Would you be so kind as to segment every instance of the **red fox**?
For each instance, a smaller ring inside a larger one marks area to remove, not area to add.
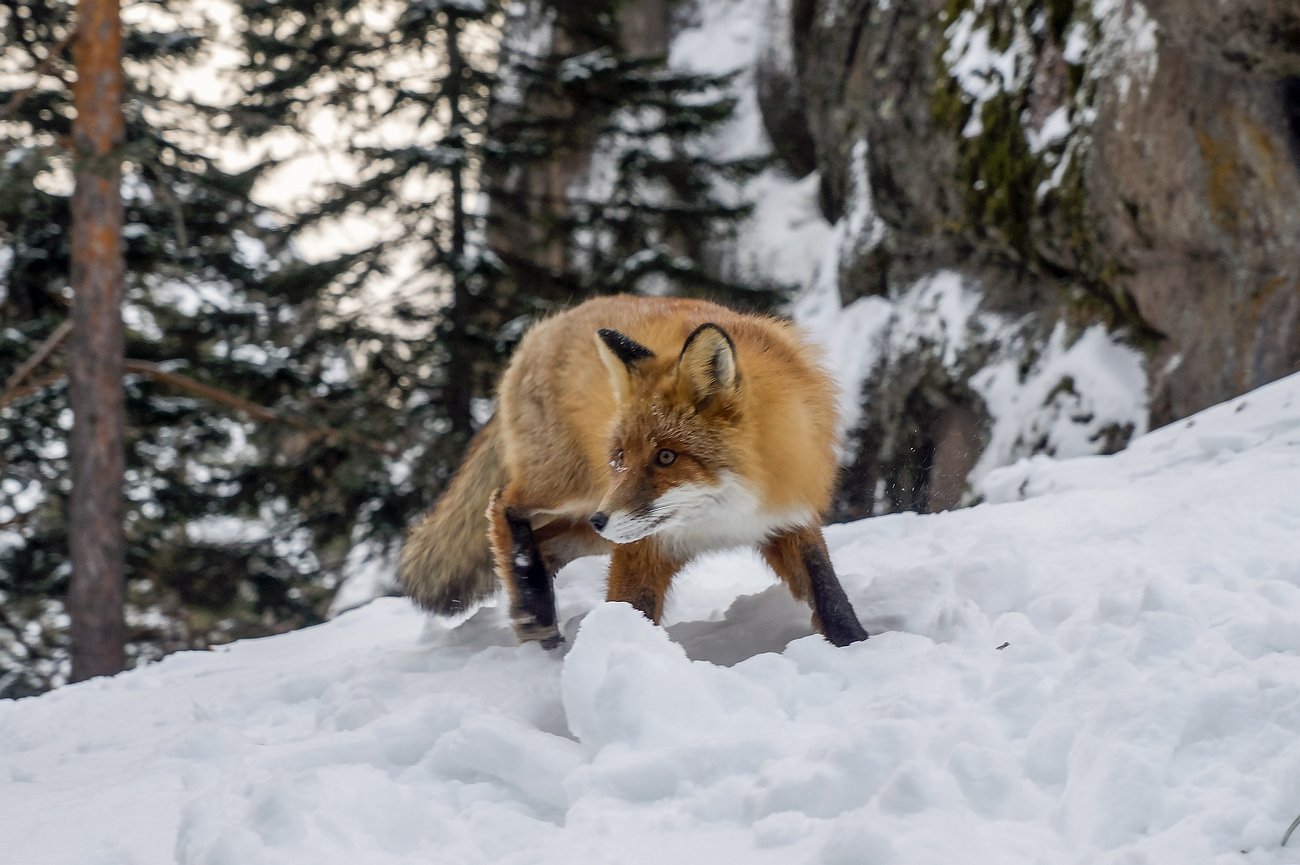
[[[796,598],[811,603],[813,626],[838,647],[868,638],[832,568],[819,525],[835,480],[835,387],[794,325],[698,300],[620,296],[594,299],[535,325],[527,332],[501,380],[496,414],[472,441],[466,459],[440,500],[409,532],[398,569],[407,593],[420,605],[440,615],[458,612],[494,593],[498,580],[506,588],[512,625],[520,642],[534,640],[551,649],[562,642],[555,609],[553,575],[578,556],[612,553],[606,599],[628,602],[658,624],[673,576],[692,558],[710,550],[755,545]]]

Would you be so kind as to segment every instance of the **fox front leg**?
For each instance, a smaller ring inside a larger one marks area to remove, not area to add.
[[[667,592],[673,578],[684,563],[680,558],[666,553],[652,537],[631,543],[615,546],[612,554],[607,591],[607,601],[630,603],[657,625],[660,621]]]
[[[768,540],[761,548],[763,556],[797,599],[808,602],[812,606],[814,627],[837,647],[867,639],[868,633],[859,621],[851,604],[833,569],[821,530],[815,526],[781,533]]]
[[[493,496],[488,512],[491,525],[490,532],[497,574],[509,597],[511,624],[520,642],[539,641],[544,648],[553,649],[564,641],[558,628],[552,575],[539,548],[529,517],[507,505],[503,490]]]

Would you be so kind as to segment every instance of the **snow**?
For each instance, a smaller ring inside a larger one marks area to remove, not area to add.
[[[808,283],[830,242],[832,228],[821,215],[817,202],[819,175],[814,172],[795,182],[775,169],[767,169],[746,184],[745,193],[753,202],[753,209],[735,238],[733,253],[741,272],[760,281],[769,280],[782,285],[804,286]]]
[[[1126,102],[1136,82],[1141,96],[1145,98],[1158,66],[1158,24],[1149,15],[1144,5],[1136,0],[1097,0],[1092,5],[1091,14],[1101,30],[1101,38],[1097,46],[1097,59],[1089,74],[1102,81],[1113,81],[1120,101]]]
[[[545,55],[552,43],[554,35],[553,11],[523,0],[511,0],[504,5],[505,19],[502,29],[502,53],[516,53],[526,57],[539,57]],[[511,63],[502,63],[498,68],[500,80],[496,96],[504,105],[519,106],[524,94],[521,78]]]
[[[945,32],[948,44],[942,56],[945,67],[970,100],[972,107],[970,117],[962,133],[964,137],[975,137],[982,133],[982,106],[998,94],[1015,92],[1022,86],[1030,65],[1033,49],[1033,43],[1019,10],[1013,6],[1015,24],[1012,37],[1005,51],[993,47],[988,24],[980,24],[985,4],[978,0],[973,6],[961,12]]]
[[[851,152],[850,171],[850,194],[846,203],[844,220],[848,238],[852,240],[857,254],[861,256],[871,251],[883,240],[887,230],[885,223],[876,212],[868,165],[869,143],[863,138],[855,142]]]
[[[812,247],[820,256],[808,288],[797,297],[792,307],[792,317],[824,347],[828,367],[839,385],[839,416],[842,433],[858,425],[863,413],[862,386],[889,347],[889,337],[896,313],[895,305],[880,297],[861,298],[844,307],[840,302],[839,273],[842,261],[854,256],[864,256],[883,240],[886,227],[875,211],[867,163],[868,142],[859,139],[852,148],[851,189],[845,207],[845,215],[827,232],[819,247]],[[758,237],[770,249],[783,249],[783,242],[777,237]],[[816,185],[801,190],[812,198],[816,194]],[[808,180],[817,180],[814,173]]]
[[[18,514],[22,514],[32,511],[44,498],[43,490],[40,482],[33,480],[25,484],[16,478],[4,478],[0,483],[0,492],[5,493],[7,504],[0,509],[0,518],[6,523],[14,520]]]
[[[970,381],[993,419],[988,442],[969,478],[974,483],[991,470],[1040,450],[1059,457],[1085,456],[1102,450],[1108,431],[1128,429],[1133,435],[1145,432],[1148,424],[1147,376],[1143,356],[1136,350],[1117,342],[1101,325],[1090,326],[1072,341],[1068,339],[1066,325],[1058,323],[1033,364],[1024,369],[1015,346],[975,374]]]
[[[895,306],[887,300],[877,297],[861,298],[844,307],[840,304],[834,276],[838,261],[838,245],[831,245],[813,286],[796,300],[793,310],[795,320],[810,333],[823,348],[826,368],[833,374],[839,390],[838,413],[841,435],[860,425],[864,411],[862,392],[864,382],[876,367],[887,348],[890,330],[894,320]]]
[[[355,540],[349,549],[340,573],[339,586],[331,602],[328,615],[332,618],[384,595],[394,593],[397,589],[396,575],[398,552],[395,546],[372,540]]]
[[[1012,321],[980,310],[980,285],[955,271],[937,270],[909,284],[891,286],[888,297],[864,297],[844,305],[840,296],[861,293],[856,285],[841,293],[841,273],[862,260],[885,239],[887,228],[875,209],[866,138],[853,141],[844,214],[833,226],[823,218],[818,204],[819,174],[796,178],[775,165],[729,193],[754,206],[720,265],[727,276],[737,280],[799,288],[791,314],[821,344],[840,389],[841,432],[855,430],[871,407],[863,402],[864,384],[872,373],[911,354],[935,350],[955,380],[970,380],[991,416],[990,439],[971,480],[1038,450],[1064,455],[1094,453],[1105,448],[1108,430],[1146,430],[1147,396],[1140,355],[1098,328],[1075,334],[1059,328],[1044,346],[1025,336],[1027,321]],[[676,70],[703,73],[733,73],[734,114],[722,130],[701,145],[714,158],[749,157],[771,153],[757,101],[754,70],[763,56],[776,65],[789,64],[789,0],[727,0],[686,6],[670,44],[669,65]],[[949,25],[947,61],[970,99],[980,104],[1002,89],[1020,87],[1029,67],[1030,37],[1020,17],[1009,49],[1000,53],[989,48],[989,35],[971,11]],[[1060,106],[1027,132],[1034,151],[1055,168],[1037,191],[1041,198],[1061,183],[1070,162],[1073,124],[1091,122],[1084,112]],[[619,150],[618,135],[609,134],[598,144],[588,169],[569,190],[578,198],[607,199]],[[1117,10],[1104,7],[1108,27],[1122,19]],[[984,357],[988,367],[978,373],[963,366]],[[1136,22],[1145,21],[1136,5],[1128,17]],[[1066,49],[1084,51],[1072,34]],[[641,286],[643,291],[663,291],[667,285]],[[825,15],[842,14],[828,4]]]
[[[870,143],[863,137],[853,142],[844,215],[831,226],[818,209],[818,173],[794,179],[778,167],[771,167],[734,192],[755,207],[738,231],[731,254],[737,279],[796,286],[802,289],[790,308],[793,316],[824,348],[827,366],[839,382],[842,433],[856,428],[871,409],[863,400],[864,384],[874,372],[909,355],[933,351],[956,380],[969,380],[991,416],[990,440],[972,474],[972,480],[1040,449],[1066,457],[1103,450],[1110,430],[1145,431],[1148,399],[1141,355],[1098,327],[1074,334],[1058,327],[1045,346],[1025,335],[1027,321],[1012,321],[980,310],[980,285],[955,271],[937,270],[908,285],[891,286],[889,297],[863,297],[844,305],[841,300],[840,272],[863,259],[885,239],[887,228],[875,209],[868,159]],[[754,83],[755,66],[765,51],[773,62],[789,62],[786,31],[767,22],[789,20],[788,0],[731,0],[691,6],[688,24],[673,35],[668,61],[676,69],[713,73],[734,72],[735,115],[707,146],[711,155],[724,158],[765,154],[771,149],[763,129]],[[1030,65],[1031,39],[1020,16],[1008,50],[992,51],[986,27],[978,26],[979,3],[950,24],[945,62],[977,108],[1001,90],[1020,87]],[[1083,112],[1060,106],[1027,132],[1032,146],[1055,170],[1038,190],[1040,198],[1059,185],[1069,164],[1072,125],[1089,121]],[[592,184],[615,154],[608,143],[598,150],[585,181]],[[1104,8],[1109,27],[1122,18],[1117,10]],[[1135,5],[1128,18],[1141,24],[1144,13]],[[964,368],[980,357],[984,370]],[[828,4],[825,15],[843,14]],[[859,294],[857,286],[842,294]]]
[[[1300,374],[1140,438],[1122,454],[1061,461],[1040,457],[990,473],[980,485],[986,504],[931,516],[900,514],[827,529],[836,568],[873,638],[840,650],[809,634],[807,615],[750,553],[720,554],[682,573],[663,630],[624,605],[600,603],[602,560],[578,560],[559,576],[558,600],[568,651],[515,645],[502,609],[490,605],[455,623],[429,621],[402,599],[381,599],[321,626],[205,652],[180,653],[135,671],[0,705],[0,826],[6,861],[52,865],[257,865],[261,863],[607,863],[716,862],[909,863],[1290,863],[1300,852],[1279,843],[1300,802]]]
[[[1047,116],[1039,128],[1027,130],[1027,140],[1031,153],[1038,154],[1050,146],[1062,141],[1069,135],[1072,129],[1069,118],[1069,109],[1065,106],[1060,106]]]
[[[563,82],[569,82],[588,79],[597,74],[618,68],[618,61],[608,49],[599,49],[564,60],[559,71],[559,80]]]
[[[673,34],[669,48],[668,64],[671,69],[700,74],[726,75],[736,73],[733,90],[737,102],[731,119],[710,143],[709,152],[721,160],[766,155],[771,149],[762,125],[753,78],[753,68],[763,47],[767,16],[767,0],[715,0],[707,3],[696,2],[683,14],[691,17],[690,25],[681,28]]]
[[[672,35],[668,60],[671,69],[700,74],[735,74],[730,91],[736,102],[730,120],[701,146],[712,158],[739,159],[771,155],[772,147],[763,126],[755,81],[756,67],[765,51],[772,62],[787,66],[794,64],[789,38],[789,0],[719,0],[708,3],[692,3],[683,15],[690,22]],[[753,211],[739,226],[735,240],[723,253],[731,262],[736,280],[800,287],[809,285],[830,239],[832,228],[822,216],[818,204],[819,177],[815,171],[802,178],[792,177],[784,167],[772,165],[735,189],[721,190],[738,200],[753,203]]]
[[[1036,199],[1040,201],[1060,187],[1078,151],[1091,144],[1091,129],[1098,117],[1098,87],[1105,87],[1122,104],[1135,92],[1145,99],[1158,67],[1159,27],[1139,0],[1096,0],[1078,7],[1064,35],[1060,58],[1069,65],[1083,67],[1084,75],[1097,86],[1080,88],[1065,104],[1058,104],[1044,117],[1033,111],[1022,112],[1021,118],[1030,152],[1051,172],[1036,187]],[[941,57],[946,73],[960,89],[972,111],[962,133],[966,138],[984,134],[982,106],[1001,93],[1028,95],[1021,91],[1032,90],[1036,54],[1035,35],[1041,39],[1046,21],[1040,9],[1027,21],[1025,11],[1015,4],[994,4],[986,0],[974,0],[944,29],[945,47]],[[1002,17],[1001,26],[1011,30],[1004,49],[995,48],[992,30],[996,17]],[[1122,116],[1114,121],[1122,127]]]
[[[271,525],[265,520],[226,515],[214,515],[191,520],[185,524],[186,538],[193,543],[220,545],[257,543],[266,539],[271,531]],[[204,467],[193,463],[191,470],[197,472],[201,471],[200,480],[205,483],[211,480],[211,473]]]
[[[1082,20],[1076,20],[1069,27],[1066,33],[1066,42],[1062,52],[1062,59],[1067,63],[1073,65],[1081,65],[1085,60],[1090,43],[1088,33],[1088,24]]]
[[[826,365],[839,384],[841,433],[856,428],[873,408],[863,393],[864,382],[881,366],[911,356],[931,356],[957,380],[970,371],[969,383],[989,416],[988,440],[968,479],[975,484],[992,470],[1039,452],[1065,457],[1098,453],[1113,439],[1122,445],[1125,431],[1139,435],[1147,430],[1148,402],[1144,356],[1097,325],[1072,334],[1064,324],[1056,325],[1045,343],[1027,338],[1020,323],[981,309],[980,286],[956,271],[942,270],[927,275],[889,297],[869,296],[843,306],[838,295],[837,269],[852,213],[836,226],[813,285],[794,302],[793,316],[823,347]]]

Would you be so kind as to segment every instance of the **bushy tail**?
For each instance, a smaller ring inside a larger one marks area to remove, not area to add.
[[[506,482],[499,422],[494,418],[473,437],[464,461],[435,506],[410,529],[401,554],[399,576],[407,594],[422,607],[439,614],[455,614],[492,595],[497,587],[489,541],[486,511],[492,494]]]

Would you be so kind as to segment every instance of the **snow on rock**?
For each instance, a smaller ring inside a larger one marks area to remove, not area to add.
[[[812,286],[795,301],[793,315],[822,345],[839,387],[841,423],[845,432],[857,426],[873,406],[863,393],[864,382],[885,365],[900,358],[929,353],[956,379],[967,378],[990,417],[987,443],[968,479],[974,484],[990,471],[1038,451],[1064,457],[1091,455],[1146,431],[1148,411],[1147,384],[1143,356],[1097,325],[1071,336],[1063,323],[1057,325],[1044,345],[1025,339],[1019,323],[982,310],[979,286],[958,272],[943,270],[925,276],[890,298],[871,296],[841,305],[835,277],[845,221],[840,221]]]
[[[770,16],[788,16],[788,0],[718,0],[689,4],[681,14],[682,22],[672,37],[668,59],[670,68],[695,74],[734,75],[730,93],[736,100],[731,119],[702,145],[713,159],[738,159],[767,156],[773,149],[764,130],[755,81],[755,69],[765,48],[774,47],[768,33]],[[822,216],[817,202],[819,179],[815,172],[803,178],[794,178],[782,167],[773,164],[737,188],[722,191],[738,200],[754,204],[752,213],[739,225],[732,248],[718,251],[730,260],[731,278],[799,287],[808,285],[829,242],[831,227]],[[789,46],[777,43],[779,50],[790,51]]]
[[[0,828],[7,862],[53,865],[191,865],[606,862],[889,863],[1292,863],[1300,852],[1279,843],[1300,802],[1300,374],[1148,435],[1117,456],[1027,460],[985,476],[981,506],[929,516],[895,515],[827,529],[834,562],[873,638],[840,650],[809,634],[808,616],[751,554],[722,554],[697,562],[681,575],[662,630],[621,604],[600,604],[602,560],[579,560],[559,575],[558,598],[568,651],[515,645],[502,611],[490,604],[457,623],[430,621],[400,599],[382,599],[318,627],[202,653],[182,653],[132,672],[0,705]]]
[[[753,209],[735,238],[733,255],[743,277],[801,287],[808,284],[826,250],[831,247],[832,228],[821,215],[817,202],[819,175],[814,172],[795,182],[774,168],[768,168],[745,185],[745,198],[753,203]]]
[[[1096,0],[1092,5],[1091,14],[1102,34],[1097,46],[1098,59],[1090,74],[1101,80],[1112,79],[1121,101],[1128,99],[1135,82],[1141,95],[1144,99],[1150,82],[1154,77],[1158,62],[1158,26],[1139,0]]]
[[[1119,342],[1100,325],[1091,326],[1070,341],[1065,324],[1057,323],[1046,343],[1034,351],[1033,363],[1025,364],[1026,348],[1012,338],[1005,350],[972,377],[971,385],[984,402],[993,420],[988,442],[968,480],[975,484],[991,470],[1030,454],[1044,451],[1058,457],[1084,456],[1109,449],[1147,431],[1148,397],[1144,358],[1139,352]]]
[[[885,228],[874,209],[869,176],[866,164],[867,143],[859,140],[853,149],[852,193],[846,204],[846,214],[828,231],[824,242],[813,248],[820,256],[805,290],[795,299],[791,310],[793,318],[823,346],[827,357],[827,368],[833,372],[840,390],[839,413],[842,432],[855,427],[861,419],[863,382],[886,355],[897,310],[895,304],[881,297],[860,298],[846,306],[840,300],[840,269],[844,261],[853,255],[865,255],[883,239]],[[768,249],[784,249],[778,236],[761,237]],[[817,194],[815,185],[808,188],[809,201]]]
[[[891,286],[889,297],[863,297],[844,305],[840,296],[860,293],[857,287],[841,293],[841,274],[866,258],[886,236],[886,226],[875,210],[868,160],[869,142],[861,138],[853,143],[849,188],[842,217],[833,226],[823,218],[818,202],[818,173],[795,179],[776,164],[726,194],[754,205],[728,249],[718,251],[723,274],[736,280],[801,289],[791,307],[792,316],[822,345],[840,388],[841,433],[856,429],[872,406],[864,403],[864,382],[910,354],[935,349],[956,381],[969,381],[991,418],[990,440],[969,479],[974,482],[993,469],[1038,451],[1069,457],[1106,450],[1147,428],[1147,385],[1140,355],[1098,327],[1074,335],[1059,327],[1046,344],[1023,337],[1023,324],[980,311],[981,286],[956,271],[938,270],[909,285]],[[763,127],[755,83],[755,68],[763,51],[773,47],[767,35],[769,16],[789,16],[788,0],[722,0],[683,6],[669,48],[668,64],[678,71],[734,75],[731,86],[736,103],[732,118],[701,146],[718,159],[763,156],[773,151]],[[1015,10],[1016,34],[1005,52],[992,51],[980,1],[951,24],[946,58],[967,97],[981,104],[998,92],[1022,86],[1029,64],[1029,22]],[[1028,133],[1033,149],[1057,167],[1039,192],[1044,194],[1064,176],[1075,122],[1083,122],[1083,113],[1060,106]],[[1109,0],[1094,11],[1109,51],[1125,20],[1137,28],[1123,50],[1154,55],[1153,32],[1140,4],[1123,7]],[[620,149],[617,132],[598,143],[589,166],[570,190],[578,197],[607,198]],[[1104,52],[1080,35],[1066,48],[1095,66]],[[642,286],[651,293],[669,290],[665,283]]]
[[[985,9],[985,0],[977,0],[961,12],[945,32],[948,44],[941,58],[949,73],[965,93],[972,108],[969,120],[961,133],[966,137],[979,136],[982,131],[982,106],[997,94],[1014,92],[1021,87],[1031,65],[1033,44],[1023,12],[1019,6],[1011,6],[1009,10],[1014,21],[1011,37],[1006,48],[1001,50],[994,47],[991,29],[980,21]]]
[[[1236,467],[1235,457],[1252,450],[1278,450],[1285,457],[1288,448],[1300,447],[1300,376],[1293,375],[1141,436],[1125,450],[1112,456],[1057,461],[1039,455],[993,472],[979,486],[985,501],[1004,502],[1060,491],[1100,487],[1121,487],[1157,471],[1168,472],[1183,464]]]

